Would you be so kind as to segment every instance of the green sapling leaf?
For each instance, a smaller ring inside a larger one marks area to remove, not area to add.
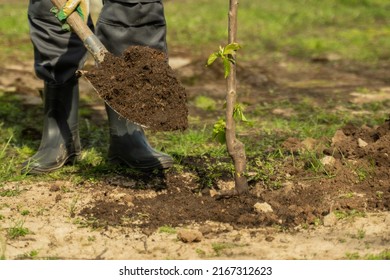
[[[205,66],[209,66],[213,63],[214,63],[215,60],[219,57],[218,53],[214,52],[216,53],[212,53],[209,57],[207,61],[207,65]]]
[[[231,67],[229,59],[228,60],[225,56],[223,60],[224,68],[224,76],[226,79],[229,75],[231,70]]]
[[[233,116],[236,121],[239,121],[248,122],[248,121],[243,112],[244,110],[243,105],[239,104],[236,104],[233,111]]]
[[[213,135],[212,133],[213,138],[221,144],[225,144],[226,142],[226,124],[225,120],[221,118],[214,124],[213,129]]]
[[[242,47],[237,43],[232,43],[225,46],[223,53],[223,55],[235,55],[236,51],[240,49]]]

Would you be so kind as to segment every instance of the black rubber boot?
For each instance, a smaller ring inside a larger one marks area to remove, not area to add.
[[[78,104],[79,100],[78,79],[73,79],[65,84],[57,86],[52,86],[45,83],[43,92],[44,104],[44,123],[41,143],[36,154],[23,163],[22,174],[38,174],[47,173],[58,169],[68,163],[73,163],[76,158],[80,155],[80,141],[78,129]]]
[[[165,169],[171,167],[173,164],[173,159],[168,155],[157,151],[151,147],[146,138],[143,130],[140,126],[128,121],[120,116],[106,104],[106,108],[110,130],[110,142],[108,156],[110,161],[118,163],[123,163],[132,168],[144,171],[150,171],[156,169]]]

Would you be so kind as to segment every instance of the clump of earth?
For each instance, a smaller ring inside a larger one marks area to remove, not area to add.
[[[123,117],[129,120],[147,127],[152,130],[161,131],[185,130],[188,126],[187,118],[188,114],[186,93],[185,89],[177,78],[174,72],[168,63],[167,55],[163,52],[149,47],[139,46],[129,46],[120,57],[115,56],[109,53],[106,54],[103,62],[96,68],[85,74],[102,99]]]

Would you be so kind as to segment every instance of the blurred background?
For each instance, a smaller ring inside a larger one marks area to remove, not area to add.
[[[239,1],[239,23],[238,38],[243,47],[242,53],[245,58],[250,59],[266,55],[271,55],[277,57],[290,56],[302,58],[323,58],[373,62],[390,59],[390,17],[388,16],[390,9],[389,1],[383,0],[328,0],[324,1],[310,0],[286,0],[264,1]],[[217,46],[225,44],[227,33],[227,12],[229,1],[225,0],[164,0],[165,9],[168,26],[168,42],[172,52],[179,50],[196,55],[208,53]],[[0,46],[2,50],[0,57],[2,61],[11,55],[26,57],[31,57],[31,47],[29,43],[26,17],[27,1],[19,0],[0,0]],[[95,20],[101,7],[101,0],[91,0],[92,14]]]

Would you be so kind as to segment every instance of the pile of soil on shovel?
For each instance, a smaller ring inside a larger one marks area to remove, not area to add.
[[[103,62],[96,68],[85,74],[102,99],[106,101],[109,105],[123,117],[129,120],[147,127],[156,131],[164,131],[185,130],[188,126],[188,109],[186,103],[187,100],[185,88],[179,82],[172,68],[169,66],[166,54],[156,49],[142,46],[132,46],[125,50],[121,57],[117,57],[109,53],[107,53]]]

